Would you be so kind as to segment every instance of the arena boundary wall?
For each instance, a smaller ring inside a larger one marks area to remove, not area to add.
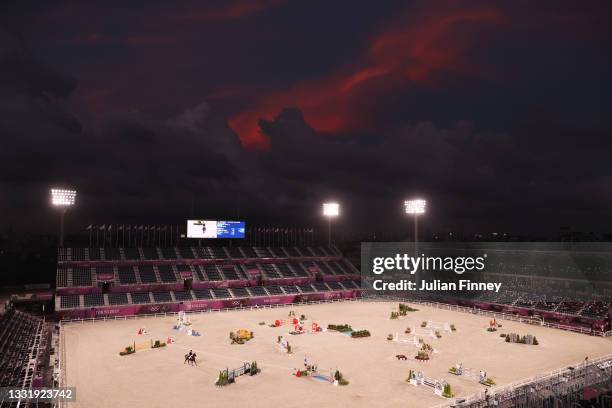
[[[224,312],[236,310],[257,310],[263,308],[291,307],[297,305],[321,304],[348,301],[357,301],[368,302],[372,301],[399,302],[408,302],[450,311],[467,313],[475,315],[528,324],[537,324],[546,327],[569,331],[587,335],[603,337],[612,337],[612,331],[602,332],[584,328],[546,322],[542,319],[533,318],[511,314],[491,311],[450,304],[382,295],[373,296],[362,293],[360,297],[348,298],[326,299],[288,303],[264,304],[253,306],[240,306],[224,308],[219,308],[195,310],[183,310],[188,314],[201,314],[215,312]],[[106,316],[68,319],[61,319],[59,324],[64,324],[74,322],[81,322],[79,323],[98,321],[135,319],[150,317],[162,317],[178,315],[179,311],[174,312],[170,312],[142,314],[119,316]]]
[[[565,365],[564,367],[541,374],[536,375],[501,386],[491,388],[483,392],[476,393],[466,397],[456,397],[444,403],[436,405],[430,408],[447,408],[452,406],[463,407],[470,407],[474,404],[486,401],[487,397],[492,398],[495,396],[503,396],[512,393],[512,391],[524,386],[540,384],[560,376],[570,376],[575,369],[579,368],[583,369],[588,377],[588,369],[600,365],[612,367],[612,354],[608,354],[591,360],[578,362],[572,365]],[[583,380],[584,387],[588,387],[594,384],[587,384],[587,379]],[[456,402],[459,398],[462,402]]]

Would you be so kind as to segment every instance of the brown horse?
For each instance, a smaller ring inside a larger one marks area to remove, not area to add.
[[[399,360],[407,360],[407,356],[402,354],[398,354],[397,356],[396,354],[396,358]]]

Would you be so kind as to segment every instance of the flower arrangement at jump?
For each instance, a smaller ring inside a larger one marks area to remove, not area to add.
[[[329,330],[341,332],[352,332],[353,330],[351,326],[347,324],[329,324],[327,328]]]
[[[419,310],[414,308],[413,308],[408,305],[409,304],[400,303],[398,306],[399,311],[400,315],[404,316],[405,315],[409,312],[415,312]]]
[[[501,328],[503,326],[497,322],[495,318],[489,322],[489,326],[487,329],[487,331],[492,332],[496,332],[497,330],[497,328]]]
[[[430,355],[433,351],[433,347],[430,344],[426,343],[422,343],[421,349],[418,351],[416,357],[415,355],[415,359],[423,361],[429,360],[430,359]]]
[[[132,346],[126,346],[123,352],[122,350],[119,354],[122,356],[131,354],[135,353],[134,347]]]
[[[327,329],[331,331],[335,331],[348,334],[353,338],[371,337],[371,333],[367,330],[355,330],[348,324],[329,324]]]
[[[351,337],[353,338],[357,338],[370,337],[371,335],[369,331],[367,330],[357,330],[359,331],[355,331],[351,332]]]
[[[230,340],[232,341],[231,344],[244,344],[254,338],[254,333],[245,329],[240,329],[235,332],[230,332],[229,335]]]
[[[154,348],[158,348],[165,347],[166,345],[166,343],[159,340],[155,340],[154,344],[150,347]]]
[[[492,378],[488,377],[484,380],[483,384],[487,386],[492,386],[496,384],[494,380]]]
[[[225,386],[229,384],[229,377],[227,372],[225,371],[220,371],[217,381],[216,380],[215,385],[220,386]]]
[[[342,373],[338,370],[335,371],[334,376],[335,381],[337,381],[338,385],[344,386],[349,384],[349,381],[345,379]]]
[[[256,360],[251,363],[250,371],[250,375],[253,376],[261,372],[261,369],[258,368]]]
[[[399,318],[401,316],[406,316],[408,312],[414,312],[419,310],[411,307],[407,304],[401,303],[399,303],[397,311],[392,311],[390,317],[390,319],[394,320]]]
[[[499,336],[504,337],[505,337],[505,341],[509,343],[515,343],[533,345],[539,345],[539,343],[536,337],[532,335],[528,334],[523,336],[521,336],[515,333],[510,333],[508,334],[503,334]]]

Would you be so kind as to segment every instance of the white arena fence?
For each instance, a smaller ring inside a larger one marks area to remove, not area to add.
[[[578,362],[572,365],[566,365],[562,368],[556,369],[548,372],[512,382],[512,383],[501,386],[489,388],[486,393],[482,392],[476,393],[466,397],[455,397],[444,403],[436,405],[430,408],[446,408],[452,406],[468,406],[471,404],[485,401],[487,395],[491,398],[495,396],[507,395],[512,393],[512,391],[524,386],[540,384],[559,376],[570,375],[575,368],[584,368],[601,365],[609,367],[612,365],[612,353],[601,357]],[[454,401],[461,399],[461,403]]]
[[[305,305],[327,304],[331,303],[352,302],[359,302],[363,300],[360,298],[350,298],[346,299],[336,299],[312,301],[283,304],[276,304],[242,307],[238,307],[218,309],[207,309],[195,311],[184,311],[184,313],[197,315],[198,314],[219,313],[238,311],[249,311],[267,309],[294,307]],[[64,319],[59,322],[62,325],[77,323],[93,323],[103,321],[128,320],[137,320],[143,318],[177,316],[180,312],[163,312],[165,313],[144,314],[121,316],[74,319]]]

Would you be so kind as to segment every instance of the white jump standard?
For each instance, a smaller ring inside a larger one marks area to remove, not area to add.
[[[428,336],[432,338],[437,339],[437,337],[435,334],[434,330],[430,328],[421,328],[413,327],[412,330],[411,334],[415,335],[416,336]]]
[[[449,323],[447,322],[437,322],[429,320],[428,319],[426,328],[437,330],[445,330],[443,331],[451,332],[451,328]]]
[[[463,376],[478,382],[479,383],[488,386],[493,385],[487,381],[487,375],[486,371],[467,368],[463,367],[463,363],[458,363],[449,370],[449,373],[459,376]]]
[[[434,394],[439,396],[443,396],[444,388],[447,383],[446,381],[442,380],[433,379],[426,377],[422,371],[415,372],[411,371],[409,381],[410,384],[416,386],[422,385],[430,387],[434,390]]]

